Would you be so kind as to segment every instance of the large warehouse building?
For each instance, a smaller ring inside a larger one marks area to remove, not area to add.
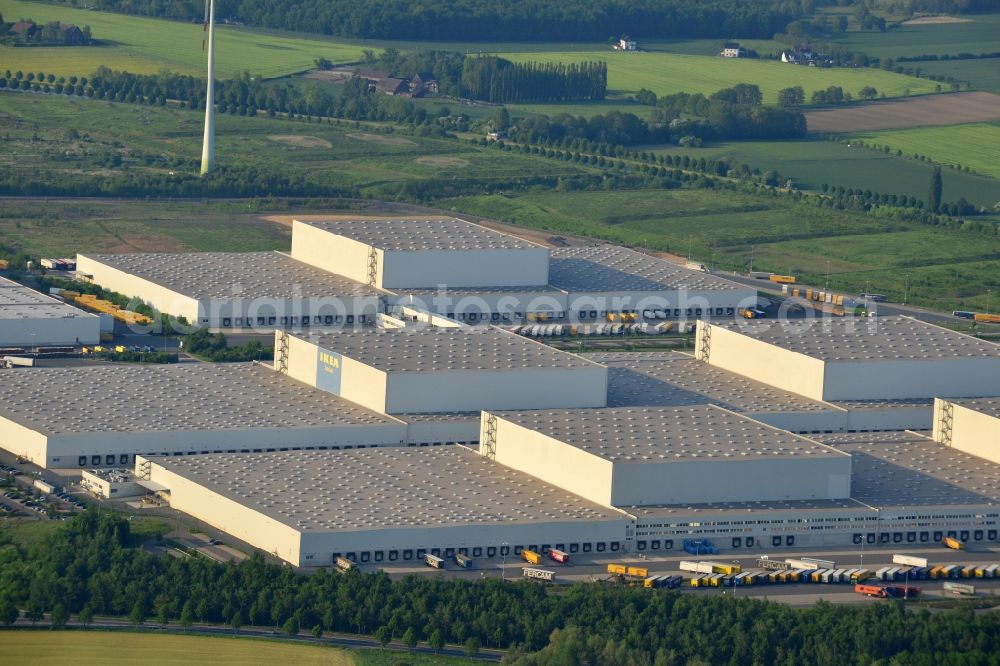
[[[548,284],[549,252],[545,247],[459,219],[426,218],[405,220],[370,218],[323,221],[293,221],[292,254],[294,258],[325,270],[338,273],[356,281],[385,289],[436,288],[442,285],[452,288],[491,286],[500,287],[521,287]]]
[[[299,328],[371,323],[383,309],[380,298],[385,292],[334,273],[327,272],[278,252],[235,253],[200,252],[177,254],[131,254],[77,255],[77,274],[105,288],[137,299],[161,312],[184,317],[190,324],[210,328]]]
[[[391,414],[478,411],[482,409],[520,409],[550,407],[604,407],[607,394],[607,368],[576,355],[563,352],[494,327],[472,328],[467,327],[355,331],[302,335],[276,333],[275,368],[293,378],[379,412]]]
[[[908,317],[881,317],[858,320],[851,318],[773,322],[698,323],[695,357],[710,364],[815,400],[838,401],[922,399],[940,397],[975,397],[1000,395],[1000,345],[982,340]]]
[[[398,419],[366,409],[323,391],[311,389],[260,364],[197,364],[164,366],[128,365],[38,369],[7,373],[0,385],[0,447],[45,468],[66,468],[92,466],[116,466],[132,463],[136,454],[189,455],[219,452],[256,452],[405,445],[408,426]]]
[[[757,304],[755,289],[622,247],[604,246],[549,249],[545,247],[456,218],[385,219],[365,218],[293,222],[291,255],[273,252],[104,255],[77,255],[77,273],[106,288],[137,299],[161,311],[213,329],[248,328],[280,329],[331,328],[371,320],[375,312],[388,312],[396,305],[411,305],[465,322],[516,322],[540,316],[545,319],[603,320],[611,313],[659,310],[671,318],[731,317],[741,308]]]
[[[932,400],[823,401],[811,399],[695,359],[692,355],[680,352],[614,352],[589,354],[588,358],[608,367],[609,396],[607,405],[615,407],[654,406],[717,405],[779,428],[799,433],[817,433],[902,430],[907,429],[926,430],[931,428],[933,405]]]
[[[679,265],[619,246],[603,245],[594,247],[568,247],[553,249],[549,280],[553,286],[567,292],[568,309],[573,320],[603,319],[603,313],[627,311],[640,312],[659,309],[668,312],[671,318],[731,318],[741,309],[758,305],[756,289],[734,283],[702,271],[692,270]]]
[[[0,277],[0,347],[27,347],[64,346],[97,343],[100,338],[100,318],[96,315],[88,313],[5,278]]]
[[[625,541],[629,519],[622,512],[595,504],[528,475],[493,463],[462,446],[427,449],[381,449],[249,455],[214,455],[185,458],[140,458],[137,465],[140,482],[168,497],[172,507],[191,514],[299,567],[329,565],[340,555],[357,562],[410,560],[430,553],[449,557],[459,550],[474,557],[490,557],[545,545],[575,552],[579,549],[619,549]]]
[[[801,436],[771,427],[716,406],[667,408],[617,408],[586,410],[540,410],[516,412],[484,412],[479,450],[485,456],[607,506],[801,499],[838,499],[850,496],[851,457]]]

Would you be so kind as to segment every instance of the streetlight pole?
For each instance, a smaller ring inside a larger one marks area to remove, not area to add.
[[[502,581],[505,581],[505,569],[507,550],[509,543],[504,541],[501,545],[502,564],[501,575]]]

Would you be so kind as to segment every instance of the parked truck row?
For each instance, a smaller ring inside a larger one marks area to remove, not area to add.
[[[695,326],[694,322],[671,322],[651,323],[644,322],[640,323],[608,323],[586,324],[532,324],[518,325],[510,328],[510,332],[529,337],[598,336],[653,335],[665,335],[670,333],[689,334],[693,331]]]

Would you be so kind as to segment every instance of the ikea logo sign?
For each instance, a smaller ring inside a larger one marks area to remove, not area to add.
[[[341,377],[343,356],[337,353],[325,349],[319,348],[317,354],[317,366],[315,387],[337,395],[341,394],[342,375]]]

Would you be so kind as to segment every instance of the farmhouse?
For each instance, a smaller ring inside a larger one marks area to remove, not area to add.
[[[75,25],[71,24],[61,24],[59,27],[59,34],[61,42],[67,45],[79,45],[84,44],[86,40],[83,31]]]
[[[377,81],[375,84],[376,91],[389,95],[410,96],[410,83],[400,78],[391,77],[387,77]]]
[[[419,96],[426,93],[435,94],[439,93],[439,85],[437,79],[430,73],[425,72],[415,74],[410,80],[409,85],[410,93],[415,96]]]
[[[738,45],[733,46],[728,46],[722,49],[720,56],[728,58],[738,58],[746,56],[746,50],[742,47]]]
[[[36,24],[30,21],[18,21],[9,28],[8,33],[17,36],[23,36],[29,38],[36,34],[40,29]]]

